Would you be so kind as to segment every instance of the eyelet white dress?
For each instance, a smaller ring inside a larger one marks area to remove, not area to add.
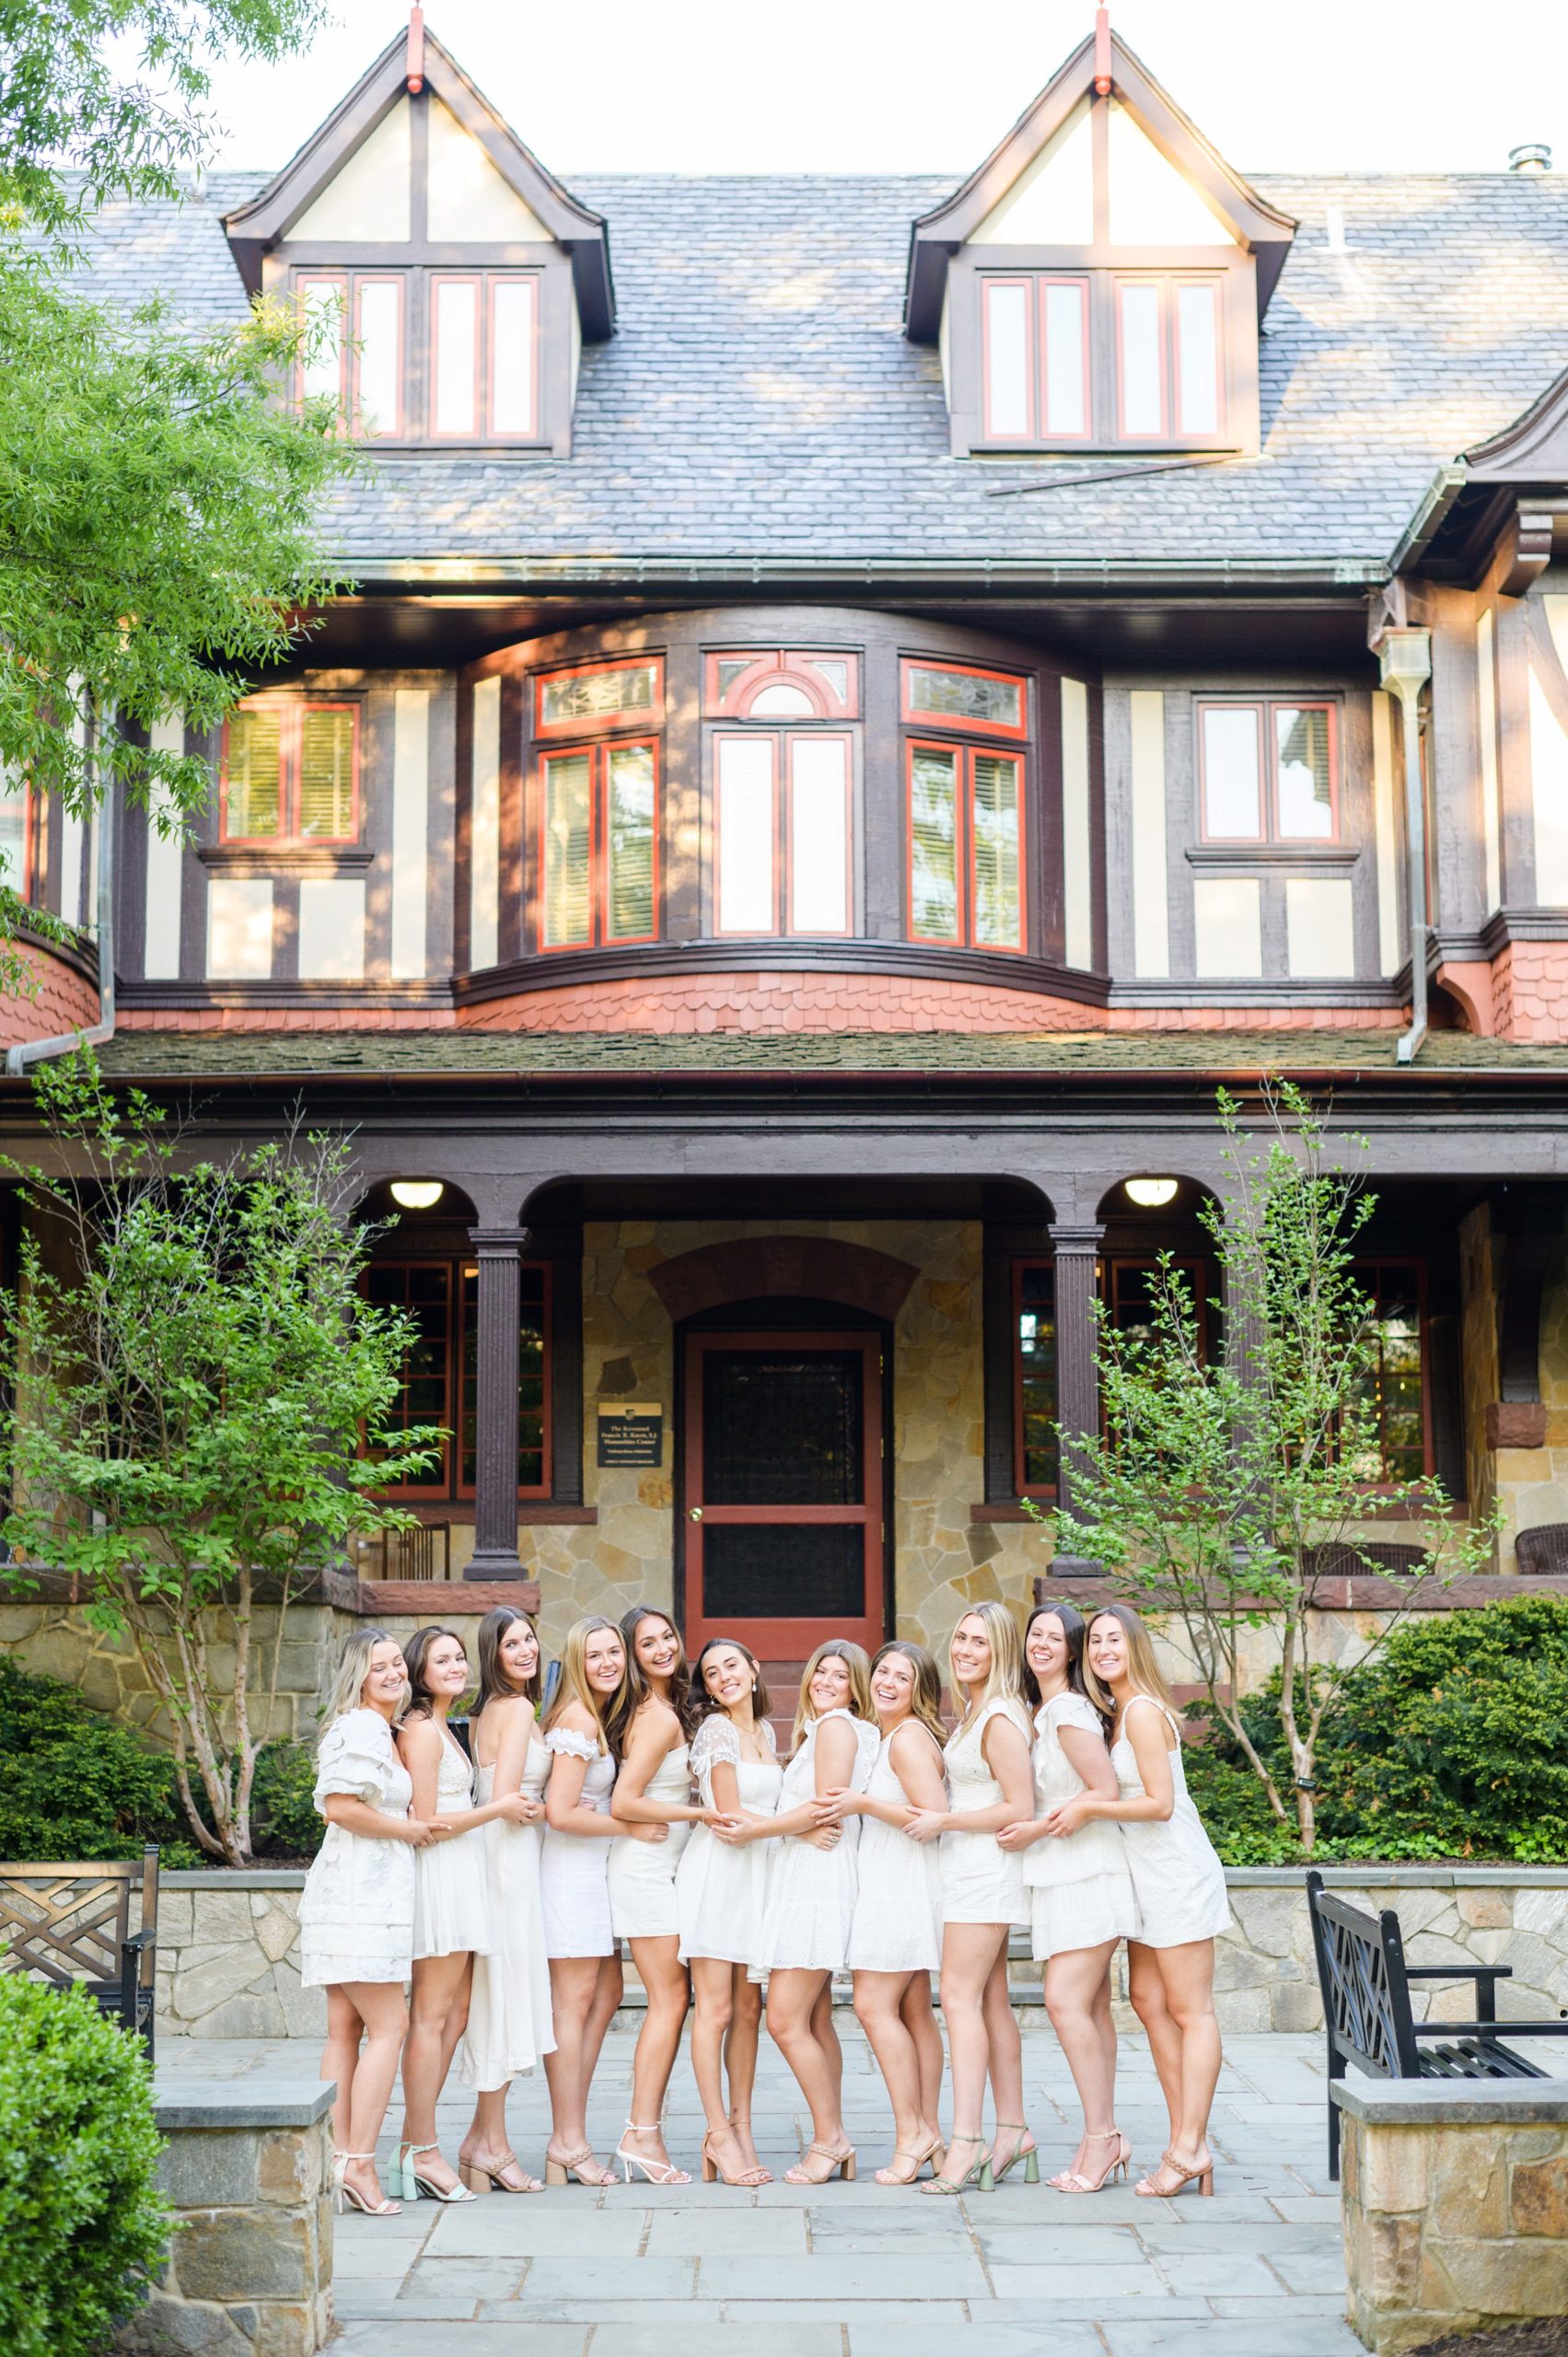
[[[495,1942],[493,1954],[477,1956],[459,2072],[464,2082],[484,2092],[504,2088],[516,2076],[528,2073],[540,2057],[554,2050],[551,1991],[542,1922],[540,1884],[540,1825],[496,1819],[481,1828]],[[520,1789],[529,1797],[540,1798],[552,1757],[532,1728]],[[480,1766],[475,1772],[476,1799],[482,1806],[494,1796],[494,1767]]]
[[[681,1859],[676,1883],[680,1962],[699,1957],[750,1967],[760,1955],[772,1840],[761,1839],[738,1848],[723,1844],[706,1825],[694,1826]],[[739,1808],[749,1815],[767,1817],[776,1813],[783,1782],[771,1725],[764,1720],[760,1728],[770,1756],[761,1761],[743,1758],[737,1730],[721,1712],[703,1717],[691,1742],[690,1764],[703,1805],[714,1808],[713,1775],[715,1764],[726,1760],[736,1768]]]
[[[559,1831],[546,1825],[540,1855],[542,1915],[546,1952],[550,1959],[610,1956],[615,1953],[608,1886],[610,1840]],[[579,1805],[607,1815],[617,1767],[613,1758],[598,1748],[592,1738],[559,1726],[547,1732],[543,1740],[552,1757],[568,1756],[587,1762]]]
[[[670,1823],[663,1842],[648,1842],[625,1834],[610,1842],[608,1878],[612,1930],[618,1939],[677,1936],[680,1928],[675,1879],[691,1827],[685,1823]],[[667,1755],[647,1781],[644,1796],[657,1803],[673,1805],[690,1805],[691,1785],[689,1746],[681,1742]]]
[[[749,1977],[759,1980],[774,1968],[838,1971],[844,1968],[857,1889],[855,1819],[850,1819],[834,1847],[823,1851],[794,1834],[776,1841],[769,1868],[760,1949]],[[855,1755],[849,1781],[854,1792],[865,1791],[880,1745],[879,1729],[840,1708],[812,1719],[784,1771],[778,1807],[783,1815],[816,1797],[815,1749],[821,1728],[836,1719],[845,1720],[855,1735]]]
[[[942,1873],[938,1841],[917,1843],[900,1829],[869,1815],[858,1818],[857,1888],[845,1959],[851,1969],[898,1973],[938,1969],[942,1958]],[[881,1741],[865,1789],[869,1797],[908,1806],[910,1799],[890,1759],[891,1736]]]
[[[493,1942],[483,1827],[476,1827],[415,1851],[414,1959],[466,1953],[488,1955]],[[444,1727],[436,1794],[437,1816],[474,1807],[474,1778],[471,1761]]]
[[[940,1841],[944,1922],[947,1923],[1025,1924],[1030,1920],[1021,1859],[1000,1849],[993,1831],[972,1833],[955,1829],[943,1832]],[[993,1807],[1005,1799],[1000,1782],[993,1776],[982,1749],[984,1730],[994,1717],[1007,1717],[1028,1742],[1033,1736],[1023,1701],[999,1696],[993,1698],[966,1728],[962,1726],[949,1739],[945,1750],[952,1812],[963,1815]]]
[[[1055,1954],[1092,1947],[1109,1940],[1138,1936],[1138,1916],[1121,1824],[1092,1818],[1070,1837],[1041,1839],[1023,1852],[1023,1873],[1032,1909],[1031,1946],[1034,1959],[1044,1962]],[[1063,1728],[1079,1730],[1104,1744],[1103,1722],[1085,1696],[1068,1690],[1056,1696],[1037,1713],[1033,1768],[1039,1817],[1086,1789],[1059,1741]]]
[[[1212,1938],[1229,1929],[1232,1921],[1222,1864],[1206,1834],[1186,1788],[1179,1726],[1174,1717],[1151,1697],[1137,1695],[1123,1714],[1123,1727],[1132,1710],[1143,1706],[1158,1712],[1179,1737],[1169,1758],[1174,1787],[1174,1812],[1168,1820],[1127,1821],[1121,1829],[1140,1926],[1135,1936],[1144,1945],[1158,1949]],[[1121,1796],[1126,1800],[1144,1794],[1132,1747],[1124,1731],[1110,1751]]]
[[[300,1980],[305,1988],[354,1983],[404,1983],[409,1978],[412,1952],[415,1880],[415,1851],[403,1840],[359,1835],[330,1823],[300,1897]],[[313,1805],[324,1816],[324,1802],[334,1794],[358,1798],[388,1817],[407,1819],[412,1797],[412,1783],[395,1748],[390,1725],[378,1712],[359,1707],[335,1719],[323,1733],[319,1748]]]

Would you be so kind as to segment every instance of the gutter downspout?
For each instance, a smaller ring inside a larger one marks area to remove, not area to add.
[[[1410,1064],[1418,1053],[1428,1028],[1426,952],[1430,919],[1427,900],[1427,864],[1420,746],[1419,701],[1422,688],[1431,677],[1431,633],[1424,629],[1397,627],[1386,631],[1376,644],[1382,686],[1398,697],[1401,709],[1407,848],[1408,926],[1411,966],[1411,1025],[1397,1042],[1397,1062]]]
[[[82,1046],[98,1047],[113,1039],[116,1023],[115,978],[115,803],[111,766],[103,758],[102,748],[115,723],[114,706],[108,706],[98,715],[97,767],[99,790],[97,870],[97,939],[99,962],[99,1021],[87,1030],[16,1043],[6,1051],[6,1067],[7,1076],[21,1075],[30,1064]]]

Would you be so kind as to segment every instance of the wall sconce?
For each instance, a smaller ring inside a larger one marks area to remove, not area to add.
[[[444,1182],[430,1180],[399,1179],[391,1182],[389,1191],[394,1202],[401,1208],[412,1211],[424,1211],[433,1208],[441,1199],[445,1191]]]
[[[1131,1201],[1141,1208],[1154,1209],[1167,1205],[1178,1192],[1179,1182],[1175,1178],[1152,1176],[1129,1178],[1124,1184],[1124,1190]]]

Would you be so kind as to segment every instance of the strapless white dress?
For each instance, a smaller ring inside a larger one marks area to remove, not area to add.
[[[1152,1698],[1139,1695],[1128,1706],[1129,1711],[1141,1705],[1159,1711],[1179,1737],[1169,1758],[1174,1787],[1174,1810],[1169,1820],[1127,1821],[1122,1827],[1126,1857],[1139,1919],[1138,1942],[1158,1949],[1214,1937],[1230,1928],[1232,1921],[1223,1867],[1186,1789],[1179,1723]],[[1124,1733],[1112,1747],[1111,1759],[1122,1799],[1144,1793],[1132,1744]]]
[[[494,1940],[493,1953],[476,1956],[460,2071],[463,2081],[485,2092],[505,2087],[514,2077],[529,2073],[539,2059],[554,2049],[550,1981],[542,1923],[540,1884],[540,1826],[497,1819],[480,1829],[485,1854]],[[530,1741],[521,1788],[529,1797],[540,1798],[552,1757],[537,1736]],[[481,1766],[475,1775],[476,1799],[482,1806],[493,1797],[494,1769]]]
[[[608,1887],[610,1840],[561,1832],[546,1825],[541,1844],[540,1873],[542,1915],[546,1950],[550,1958],[610,1956],[615,1953]],[[607,1814],[617,1767],[612,1758],[598,1750],[591,1738],[568,1729],[553,1728],[543,1738],[551,1755],[577,1757],[587,1763],[580,1805],[601,1814]]]
[[[685,1823],[671,1823],[663,1842],[648,1842],[625,1834],[610,1842],[608,1878],[612,1930],[618,1939],[678,1936],[679,1925],[675,1877],[692,1827]],[[682,1742],[666,1756],[646,1783],[645,1797],[665,1805],[682,1805],[690,1804],[691,1786],[689,1747]]]
[[[896,1973],[940,1968],[942,1938],[942,1877],[938,1841],[916,1842],[900,1829],[869,1815],[858,1818],[857,1888],[845,1959],[851,1968]],[[868,1797],[907,1806],[910,1800],[889,1759],[891,1737],[881,1742],[865,1788]]]
[[[1108,1940],[1138,1936],[1138,1918],[1121,1824],[1110,1820],[1091,1819],[1071,1837],[1041,1839],[1023,1853],[1023,1874],[1032,1907],[1031,1945],[1034,1959],[1044,1962],[1055,1954],[1097,1946]],[[1037,1816],[1041,1817],[1086,1788],[1062,1747],[1059,1735],[1064,1727],[1081,1731],[1104,1745],[1103,1722],[1085,1697],[1070,1691],[1057,1695],[1036,1714],[1037,1739],[1033,1758]]]
[[[415,1851],[415,1909],[412,1956],[416,1959],[464,1953],[487,1954],[492,1947],[492,1928],[482,1828],[477,1827]],[[443,1729],[436,1801],[436,1815],[470,1809],[474,1805],[472,1764],[448,1732]]]
[[[955,1829],[940,1836],[944,1919],[946,1922],[1022,1925],[1030,1920],[1020,1859],[1000,1849],[993,1831],[972,1833]],[[945,1754],[953,1813],[972,1813],[993,1806],[1004,1800],[1002,1787],[991,1773],[982,1750],[983,1729],[998,1714],[1010,1718],[1028,1742],[1032,1735],[1023,1701],[995,1696],[968,1727],[956,1732],[947,1745]]]
[[[773,1844],[776,1854],[770,1864],[760,1953],[749,1977],[759,1979],[772,1969],[842,1970],[857,1890],[857,1819],[850,1819],[835,1847],[823,1851],[798,1836],[786,1836]],[[866,1787],[880,1739],[877,1727],[838,1709],[812,1720],[784,1771],[778,1813],[788,1813],[814,1797],[816,1789],[815,1749],[820,1727],[842,1716],[854,1730],[857,1747],[849,1783],[856,1793]]]
[[[683,1853],[676,1885],[681,1962],[701,1957],[751,1967],[760,1953],[772,1840],[762,1839],[735,1849],[721,1842],[707,1826],[696,1825]],[[743,1760],[735,1727],[716,1711],[703,1720],[691,1746],[691,1765],[703,1805],[715,1806],[712,1782],[714,1764],[725,1759],[736,1767],[740,1810],[762,1817],[776,1814],[784,1771],[772,1755],[772,1727],[762,1722],[762,1733],[771,1755],[765,1761]]]

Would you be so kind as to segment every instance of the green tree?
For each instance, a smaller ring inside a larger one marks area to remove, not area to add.
[[[1260,1148],[1243,1129],[1238,1105],[1220,1093],[1225,1203],[1202,1209],[1232,1318],[1224,1355],[1204,1357],[1197,1306],[1185,1277],[1163,1256],[1145,1332],[1123,1335],[1098,1310],[1097,1350],[1104,1415],[1100,1434],[1062,1436],[1070,1476],[1070,1511],[1058,1520],[1058,1545],[1107,1565],[1137,1605],[1170,1616],[1183,1633],[1210,1713],[1225,1729],[1282,1823],[1294,1812],[1303,1851],[1314,1847],[1318,1745],[1341,1703],[1351,1663],[1376,1654],[1424,1584],[1469,1574],[1490,1558],[1493,1525],[1462,1526],[1438,1481],[1385,1479],[1376,1400],[1377,1347],[1372,1306],[1353,1272],[1354,1242],[1376,1202],[1333,1151],[1325,1121],[1297,1087],[1283,1083],[1266,1091],[1267,1137]],[[1361,1625],[1353,1655],[1328,1649],[1322,1564],[1326,1552],[1390,1581],[1386,1616]],[[1419,1512],[1430,1550],[1413,1576],[1392,1576],[1368,1553],[1359,1527],[1400,1504]],[[1274,1631],[1282,1649],[1277,1692],[1271,1689],[1289,1772],[1282,1775],[1274,1747],[1257,1741],[1256,1707],[1242,1711],[1248,1654],[1260,1629]]]
[[[7,1370],[14,1402],[0,1422],[0,1462],[14,1498],[3,1532],[19,1556],[6,1578],[26,1585],[29,1563],[70,1573],[95,1625],[130,1637],[168,1722],[180,1800],[199,1846],[232,1865],[250,1861],[255,1765],[273,1719],[287,1605],[309,1573],[338,1561],[352,1537],[409,1520],[375,1501],[372,1488],[424,1469],[439,1434],[393,1422],[411,1320],[366,1303],[358,1288],[370,1235],[348,1217],[354,1190],[345,1144],[297,1133],[221,1164],[182,1165],[180,1142],[156,1108],[134,1093],[122,1110],[87,1054],[41,1068],[33,1084],[57,1168],[82,1176],[19,1172],[30,1211],[17,1295],[7,1306]],[[261,1604],[273,1610],[270,1638],[257,1622]]]

